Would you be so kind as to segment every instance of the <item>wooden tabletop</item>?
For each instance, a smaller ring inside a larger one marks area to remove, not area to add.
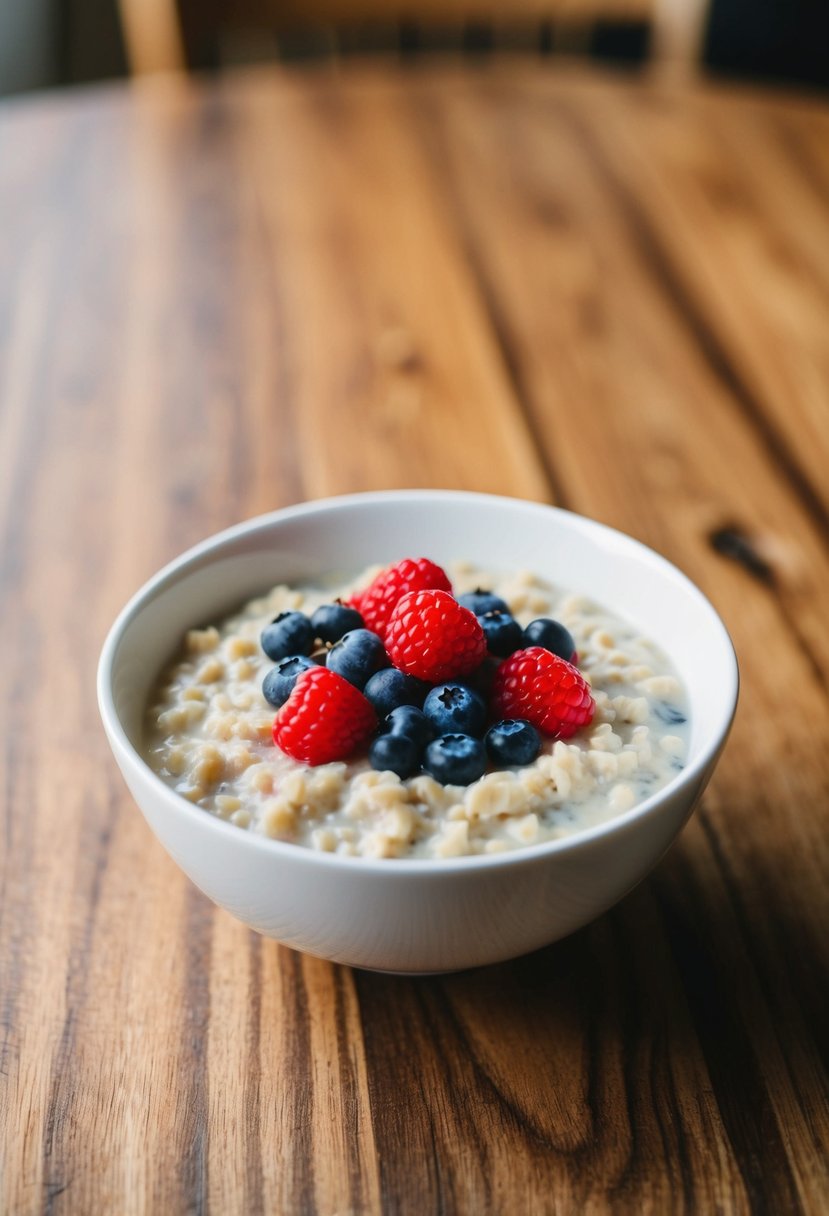
[[[685,91],[509,62],[492,69],[357,67],[337,73],[264,70],[214,83],[166,82],[5,104],[0,111],[0,461],[3,809],[0,942],[0,1211],[11,1213],[473,1213],[824,1213],[828,1210],[829,658],[829,106],[724,87]],[[109,756],[94,702],[94,666],[104,634],[121,604],[161,564],[216,529],[270,508],[330,493],[405,486],[469,487],[558,503],[630,532],[679,564],[715,602],[734,638],[744,676],[741,709],[723,760],[697,814],[658,869],[614,910],[564,942],[506,965],[442,978],[400,979],[335,967],[256,937],[197,893],[151,836]]]

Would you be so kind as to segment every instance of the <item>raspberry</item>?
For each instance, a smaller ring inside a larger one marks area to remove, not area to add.
[[[402,596],[413,591],[436,589],[451,592],[451,583],[442,568],[425,558],[415,559],[404,559],[380,573],[368,587],[349,601],[350,605],[361,613],[366,627],[384,639],[386,627],[397,603]]]
[[[435,684],[471,673],[483,661],[487,651],[486,639],[480,623],[470,610],[462,606],[446,591],[438,589],[411,591],[398,601],[390,618],[386,632],[386,648],[394,666],[408,674]]]
[[[273,742],[295,760],[312,766],[346,758],[369,738],[377,724],[376,712],[362,693],[341,676],[327,668],[315,667],[299,673],[289,697],[276,714],[273,725]]]
[[[536,645],[514,653],[499,666],[494,678],[490,708],[497,718],[526,719],[546,734],[567,739],[592,720],[595,706],[588,684],[580,672],[567,661]]]

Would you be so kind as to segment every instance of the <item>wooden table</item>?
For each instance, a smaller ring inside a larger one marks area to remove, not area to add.
[[[680,92],[548,66],[509,63],[487,70],[443,65],[416,72],[374,67],[306,75],[267,70],[213,84],[162,83],[5,104],[0,117],[0,498],[2,502],[4,811],[0,945],[0,1102],[5,1124],[0,1204],[3,1213],[672,1213],[826,1213],[827,1181],[829,674],[829,112],[825,104],[735,89]],[[254,936],[194,891],[150,835],[108,755],[93,697],[95,656],[117,608],[163,561],[222,526],[273,507],[329,493],[395,486],[469,487],[556,502],[629,531],[676,561],[715,601],[735,638],[744,680],[741,710],[722,764],[697,816],[656,872],[614,910],[567,941],[504,966],[443,978],[404,980],[330,966]]]

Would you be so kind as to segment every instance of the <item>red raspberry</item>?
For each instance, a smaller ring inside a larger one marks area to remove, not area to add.
[[[497,718],[526,719],[544,733],[564,739],[571,737],[577,730],[591,721],[595,711],[595,704],[584,676],[571,664],[541,647],[531,647],[514,653],[501,664],[496,672],[491,695],[491,709]]]
[[[386,633],[386,647],[394,666],[408,674],[430,682],[436,683],[471,673],[486,657],[487,647],[484,631],[474,614],[460,604],[445,590],[432,589],[409,592],[399,600],[391,616]]]
[[[376,633],[384,640],[386,628],[396,604],[403,595],[417,590],[436,589],[451,592],[451,584],[444,570],[426,558],[404,559],[380,573],[366,590],[353,597],[350,602],[362,615],[366,628]]]
[[[316,667],[300,672],[288,699],[279,709],[273,723],[273,741],[281,750],[299,762],[316,765],[346,758],[370,737],[377,724],[377,717],[373,707],[364,695],[343,677],[325,667]]]

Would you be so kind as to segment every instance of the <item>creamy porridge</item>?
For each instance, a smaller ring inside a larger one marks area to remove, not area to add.
[[[589,682],[596,707],[592,722],[566,741],[542,737],[541,755],[526,767],[494,769],[468,786],[442,784],[424,772],[401,781],[393,772],[372,770],[365,755],[312,767],[297,763],[275,746],[271,735],[275,711],[262,694],[262,681],[274,665],[260,648],[261,631],[278,613],[296,609],[307,613],[370,582],[377,568],[344,585],[324,588],[276,587],[221,623],[189,631],[180,654],[164,673],[148,709],[144,750],[151,767],[182,796],[241,828],[280,840],[349,856],[433,858],[495,853],[562,837],[621,814],[665,785],[684,766],[688,729],[685,694],[665,654],[628,624],[581,596],[562,591],[527,571],[501,576],[459,562],[446,568],[456,595],[484,586],[503,598],[522,627],[538,617],[552,617],[567,627],[576,643],[579,668]]]

